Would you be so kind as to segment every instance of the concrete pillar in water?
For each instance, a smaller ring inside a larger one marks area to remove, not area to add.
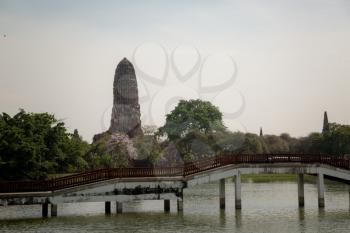
[[[110,201],[106,201],[105,204],[105,214],[110,214],[111,212],[111,202]]]
[[[51,204],[51,217],[56,217],[57,215],[57,208],[58,208],[57,204]]]
[[[235,208],[237,209],[241,209],[241,178],[240,173],[238,170],[237,173],[235,177]]]
[[[117,214],[121,214],[122,212],[123,206],[122,208],[123,203],[121,202],[116,202],[116,212]]]
[[[183,199],[178,199],[177,202],[177,209],[179,212],[183,211]]]
[[[325,207],[324,192],[324,175],[322,173],[318,173],[317,176],[318,176],[317,179],[318,196],[318,206],[321,208]]]
[[[299,207],[304,207],[304,174],[300,173],[298,174],[297,175],[298,180],[297,178],[298,185],[298,201]]]
[[[48,203],[44,203],[43,205],[42,203],[42,217],[48,217]]]
[[[164,211],[166,212],[170,212],[170,200],[166,199],[165,201],[164,199]]]
[[[220,209],[225,209],[225,179],[220,179],[219,195],[220,201]]]
[[[177,200],[177,208],[178,212],[184,211],[183,210],[183,190],[181,190],[179,197]]]
[[[350,185],[348,186],[349,188],[349,209],[350,207]]]

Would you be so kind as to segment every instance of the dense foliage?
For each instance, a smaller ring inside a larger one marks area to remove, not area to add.
[[[83,157],[86,152],[89,145],[85,142],[77,135],[68,134],[63,122],[57,120],[54,116],[47,113],[27,113],[23,110],[19,110],[21,111],[12,117],[5,113],[0,115],[0,178],[12,180],[17,179],[36,179],[45,178],[48,173],[65,172],[72,172],[84,169],[87,165]]]
[[[167,115],[165,125],[159,128],[157,135],[164,137],[175,144],[178,151],[186,162],[203,157],[211,156],[217,152],[217,146],[214,140],[212,140],[214,135],[221,132],[225,132],[225,128],[222,119],[222,114],[217,107],[211,104],[210,102],[197,99],[198,100],[181,100],[172,112]]]
[[[123,140],[125,140],[127,136],[125,135],[121,135],[120,134],[121,138],[117,139],[110,137],[110,134],[106,134],[106,135],[97,141],[91,144],[90,149],[86,154],[85,158],[88,163],[90,169],[106,168],[115,167],[128,167],[131,165],[128,156],[128,152],[124,144],[123,145]]]
[[[210,102],[197,99],[198,100],[181,100],[172,112],[166,116],[166,122],[164,126],[159,128],[159,134],[163,136],[167,136],[171,140],[183,138],[192,131],[197,131],[200,133],[208,134],[209,133],[224,129],[224,126],[222,120],[222,114],[217,107],[211,104]]]
[[[304,152],[330,154],[335,155],[350,154],[350,126],[346,125],[342,125],[334,123],[329,123],[329,130],[323,133],[311,133],[308,137],[299,139],[299,146],[296,150]]]
[[[165,126],[159,128],[159,135],[166,136],[166,144],[173,143],[185,162],[222,153],[304,153],[337,155],[350,154],[350,126],[332,123],[327,126],[327,131],[320,133],[311,133],[308,137],[296,138],[291,137],[289,134],[285,133],[279,136],[273,135],[264,135],[259,136],[251,133],[231,132],[226,129],[222,122],[222,114],[217,107],[214,106],[209,102],[198,100],[192,100],[188,101],[182,100],[168,116],[167,114]]]

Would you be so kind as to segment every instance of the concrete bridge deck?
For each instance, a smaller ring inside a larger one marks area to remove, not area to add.
[[[298,203],[300,207],[304,207],[304,174],[317,175],[318,203],[320,208],[325,207],[324,196],[324,177],[333,177],[346,182],[350,182],[350,163],[346,157],[293,155],[236,155],[234,156],[219,156],[186,164],[182,167],[162,168],[136,168],[104,169],[46,181],[28,182],[12,182],[0,183],[0,205],[18,205],[39,204],[43,206],[42,216],[47,216],[49,203],[51,207],[51,216],[57,216],[57,204],[63,203],[86,202],[105,202],[105,210],[107,214],[111,212],[111,202],[117,202],[117,213],[122,213],[122,203],[135,200],[164,200],[164,211],[170,211],[170,200],[176,200],[180,212],[183,208],[183,189],[189,187],[210,182],[219,181],[220,199],[220,208],[225,209],[225,179],[235,177],[235,208],[242,209],[241,196],[241,174],[280,173],[296,173],[298,184]]]

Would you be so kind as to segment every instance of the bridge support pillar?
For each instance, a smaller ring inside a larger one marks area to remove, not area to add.
[[[57,204],[51,204],[51,217],[56,217],[57,216],[57,212],[59,211],[57,211],[58,207]]]
[[[177,200],[177,208],[178,212],[182,212],[183,210],[183,188],[180,193],[179,198]]]
[[[298,175],[297,173],[298,179],[297,178],[298,186],[298,201],[299,207],[304,207],[305,203],[304,205],[304,174],[300,173]]]
[[[166,199],[165,201],[164,199],[164,211],[166,212],[170,212],[170,200]]]
[[[350,184],[349,186],[349,207],[350,205]]]
[[[241,209],[241,176],[239,171],[237,171],[237,173],[235,177],[235,208],[237,209]]]
[[[106,201],[105,204],[105,214],[111,214],[111,202],[110,201]]]
[[[220,203],[220,209],[225,209],[225,179],[220,179],[219,195],[220,201],[219,199]]]
[[[324,175],[322,173],[318,173],[317,176],[318,176],[317,180],[318,196],[318,206],[321,208],[325,207],[324,192]]]
[[[177,202],[177,208],[178,212],[184,211],[183,210],[183,199],[178,199]]]
[[[42,203],[42,217],[48,217],[48,203],[44,203],[43,205]]]
[[[116,212],[117,214],[121,214],[122,212],[123,207],[123,203],[121,202],[116,202]]]

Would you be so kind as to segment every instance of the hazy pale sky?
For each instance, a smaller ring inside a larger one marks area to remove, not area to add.
[[[350,0],[274,0],[210,1],[68,1],[0,0],[0,111],[15,114],[20,107],[30,112],[49,112],[64,120],[71,131],[76,128],[90,142],[93,135],[109,127],[110,111],[112,103],[112,85],[116,65],[125,56],[136,65],[140,96],[142,123],[162,125],[166,114],[173,108],[179,98],[200,98],[210,100],[225,113],[225,124],[231,129],[258,133],[260,125],[268,135],[288,132],[293,136],[303,136],[313,131],[321,131],[323,111],[328,110],[329,120],[350,125]]]

